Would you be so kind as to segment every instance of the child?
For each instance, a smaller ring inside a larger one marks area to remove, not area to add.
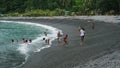
[[[66,34],[63,39],[63,45],[64,47],[67,43],[68,45],[68,35]]]
[[[62,42],[61,41],[61,39],[62,35],[60,31],[58,31],[57,36],[58,43]]]
[[[50,39],[47,35],[47,33],[43,39],[44,41],[45,39],[45,43],[48,45],[50,45]]]
[[[85,34],[85,29],[81,27],[80,32],[81,42],[81,46],[84,42],[84,38]]]

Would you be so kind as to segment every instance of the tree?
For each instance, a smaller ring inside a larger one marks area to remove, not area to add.
[[[119,0],[100,0],[98,3],[98,8],[100,9],[101,13],[105,14],[106,13],[112,11],[114,11],[111,13],[118,13],[119,11],[118,7],[119,9],[119,5],[120,3],[117,1]]]
[[[72,8],[73,5],[75,5],[75,0],[59,0],[58,3],[59,7],[62,9],[70,10],[68,9]]]

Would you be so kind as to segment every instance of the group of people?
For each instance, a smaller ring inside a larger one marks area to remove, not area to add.
[[[58,43],[62,43],[62,44],[65,48],[65,45],[69,44],[68,43],[68,35],[66,33],[63,37],[63,35],[59,30],[57,34],[57,39]],[[83,45],[84,43],[85,31],[86,30],[82,27],[78,27],[80,28],[78,29],[80,34],[79,34],[81,38],[81,40],[80,44]]]
[[[58,43],[63,43],[61,44],[65,47],[66,44],[67,46],[68,42],[68,35],[66,33],[63,37],[63,33],[62,35],[61,31],[58,31],[57,35],[57,39]],[[86,33],[84,27],[81,26],[78,28],[80,39],[81,37],[80,41],[80,45],[83,45],[84,43],[84,38]],[[45,36],[43,39],[44,41],[45,39],[45,43],[49,45],[50,43],[50,39],[47,35],[47,32],[44,32]],[[91,23],[91,27],[94,31],[95,26],[94,22],[93,22],[90,20],[89,20],[86,22]]]
[[[84,38],[86,34],[85,28],[81,26],[78,28],[80,39],[81,37],[80,41],[80,45],[83,45],[84,43]],[[68,34],[64,35],[63,40],[63,45],[64,47],[67,43],[68,45],[68,35],[66,35]],[[95,28],[95,23],[91,20],[87,20],[87,22],[91,24],[91,29],[94,30]],[[62,38],[62,35],[59,30],[57,34],[58,42],[59,44]]]
[[[22,39],[23,43],[29,44],[27,43],[32,43],[32,40],[30,39],[28,40],[24,38]]]
[[[22,41],[22,42],[26,44],[31,43],[32,43],[32,39],[26,40],[28,39],[23,38]],[[17,42],[18,44],[18,40],[13,39],[11,40],[13,44],[14,43]]]
[[[64,46],[68,44],[68,35],[66,33],[63,37],[63,35],[61,31],[58,31],[57,35],[57,39],[58,43],[62,43],[63,47]],[[80,45],[83,45],[84,43],[84,38],[86,33],[85,30],[81,25],[78,29],[80,38],[81,38]],[[44,36],[45,35],[43,39],[47,45],[50,45],[51,43],[51,41],[47,34],[47,32],[44,32]],[[32,43],[32,40],[30,39],[28,40],[24,38],[22,39],[23,43],[29,44],[27,43]],[[91,27],[92,27],[93,30],[95,28],[95,24],[93,22]],[[12,43],[16,42],[14,41],[18,42],[18,40],[16,40],[12,39]],[[91,23],[91,21],[89,19],[87,22]]]
[[[64,45],[68,44],[68,35],[67,34],[63,36],[65,37],[62,38],[63,35],[59,30],[57,34],[57,39],[58,43],[61,43],[63,39],[63,44],[61,45],[66,46]]]
[[[65,46],[65,44],[68,44],[68,40],[67,40],[68,39],[68,35],[67,34],[63,37],[63,35],[62,32],[58,31],[58,33],[57,33],[57,41],[58,41],[58,43],[62,43],[62,40],[63,40],[63,44],[62,45]],[[51,41],[50,38],[48,37],[47,32],[44,32],[44,34],[45,36],[43,37],[43,39],[47,45],[50,45],[51,44]],[[62,37],[63,37],[63,38]]]

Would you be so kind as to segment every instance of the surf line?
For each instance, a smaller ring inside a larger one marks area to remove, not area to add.
[[[57,35],[58,31],[61,31],[62,33],[62,30],[56,28],[51,26],[38,23],[31,22],[17,21],[12,21],[4,20],[0,20],[0,22],[11,23],[16,23],[21,24],[32,25],[44,28],[50,31],[51,33],[47,35],[51,38],[51,43],[52,45],[52,40],[53,42],[56,38],[57,40]],[[31,44],[34,43],[38,42],[38,41],[43,39],[44,36],[40,36],[42,37],[37,37],[37,38],[33,40]],[[44,49],[47,48],[51,47],[51,45],[48,45],[43,47],[42,47],[36,51],[34,52],[39,52]],[[26,55],[25,60],[26,61],[22,62],[23,63],[18,66],[17,67],[21,67],[22,65],[26,63],[27,59],[29,56],[30,55]],[[22,46],[23,46],[23,44],[19,44]],[[16,67],[15,67],[15,68],[16,68]]]
[[[17,23],[21,24],[32,25],[44,28],[50,31],[50,34],[47,35],[51,38],[51,41],[55,40],[57,37],[57,32],[60,31],[62,32],[63,31],[59,29],[51,26],[38,23],[31,22],[17,21],[10,21],[4,20],[0,20],[0,22],[13,23]],[[39,40],[43,39],[44,36],[40,36],[42,37],[38,37],[31,42],[35,43],[39,41]],[[44,47],[40,49],[48,48],[49,47]]]

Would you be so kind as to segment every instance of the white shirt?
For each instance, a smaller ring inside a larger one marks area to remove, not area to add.
[[[80,32],[80,36],[84,36],[85,35],[85,31],[81,29]]]

